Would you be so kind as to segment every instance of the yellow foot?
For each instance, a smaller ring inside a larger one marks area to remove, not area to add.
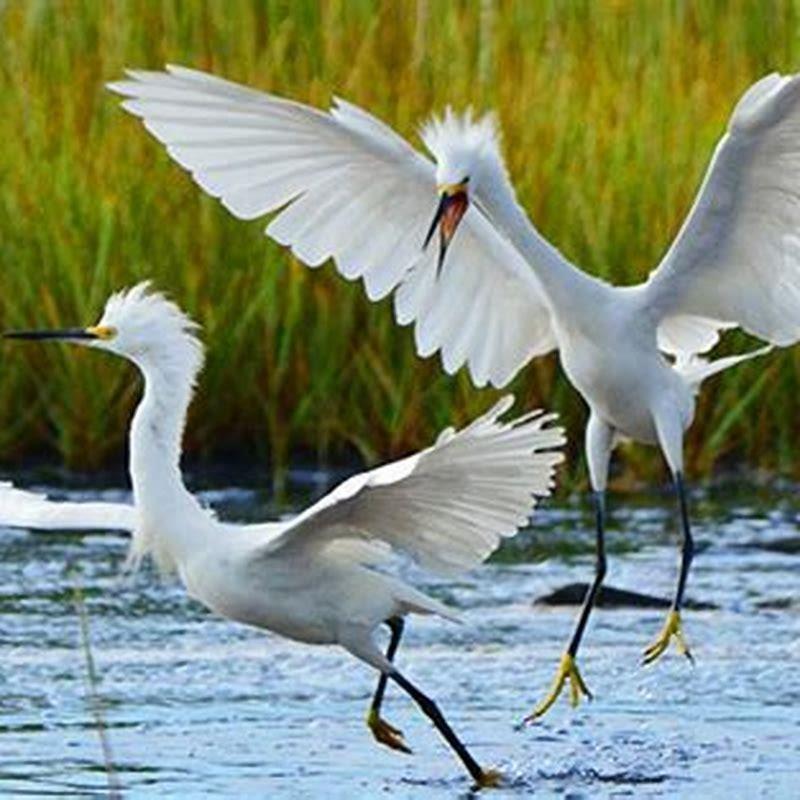
[[[676,610],[670,610],[664,625],[655,640],[643,651],[643,665],[650,664],[657,660],[667,649],[672,638],[674,637],[678,653],[685,655],[693,664],[694,660],[682,632],[680,612]]]
[[[412,751],[405,742],[402,732],[381,718],[377,712],[371,709],[368,714],[367,719],[367,724],[376,740],[392,749],[406,753],[411,754]]]
[[[493,769],[488,769],[483,771],[481,777],[476,780],[473,789],[478,790],[486,788],[497,788],[503,783],[503,775],[499,770]]]
[[[573,657],[567,652],[562,656],[556,676],[549,693],[536,707],[533,712],[524,719],[524,723],[529,723],[544,715],[556,701],[568,680],[570,684],[570,701],[573,708],[579,706],[581,695],[591,700],[593,696],[584,682]]]

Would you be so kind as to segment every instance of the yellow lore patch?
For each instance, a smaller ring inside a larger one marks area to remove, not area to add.
[[[88,333],[89,333],[101,340],[109,340],[114,338],[117,334],[117,329],[112,326],[94,326],[86,329]]]
[[[467,188],[467,180],[460,183],[444,184],[437,187],[440,194],[448,196],[451,196],[466,192]]]

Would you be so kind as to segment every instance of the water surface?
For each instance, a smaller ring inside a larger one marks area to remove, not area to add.
[[[399,666],[435,699],[482,763],[501,767],[510,783],[492,797],[715,797],[796,797],[800,780],[800,555],[796,551],[799,506],[792,488],[769,492],[739,487],[695,494],[693,501],[700,550],[690,582],[690,596],[716,604],[719,610],[686,613],[685,628],[697,660],[694,668],[673,652],[652,668],[639,666],[640,651],[662,624],[663,612],[637,609],[596,611],[581,657],[582,671],[597,699],[573,712],[563,698],[542,722],[520,731],[516,725],[548,687],[576,609],[534,607],[531,601],[559,585],[591,577],[592,515],[579,502],[541,509],[532,527],[505,544],[495,562],[457,581],[435,580],[408,566],[404,577],[463,611],[464,625],[413,617],[398,657]],[[469,782],[435,733],[408,700],[390,687],[385,717],[402,729],[415,754],[405,757],[374,744],[362,720],[376,679],[371,671],[336,649],[304,646],[215,618],[149,570],[120,579],[127,538],[117,534],[33,533],[0,529],[0,793],[22,796],[103,796],[110,780],[98,734],[98,713],[104,721],[116,780],[125,795],[140,797],[209,796],[450,798],[469,794]],[[658,495],[613,497],[609,583],[668,596],[677,566],[672,498]],[[288,512],[263,492],[231,486],[203,493],[228,518],[258,519]],[[74,589],[83,591],[99,685],[95,699],[89,690]],[[323,488],[329,476],[300,474],[292,484],[290,505],[300,505]],[[123,492],[70,491],[77,498],[125,497]]]

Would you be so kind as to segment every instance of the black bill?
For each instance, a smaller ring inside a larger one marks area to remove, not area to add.
[[[10,331],[3,333],[3,338],[9,339],[28,340],[59,340],[63,341],[80,340],[92,340],[100,338],[96,334],[88,330],[81,328],[69,328],[58,330],[32,330]]]
[[[423,249],[426,249],[438,227],[440,234],[440,246],[437,267],[437,278],[443,266],[446,252],[459,224],[469,205],[468,197],[466,190],[458,190],[453,192],[442,192],[434,217],[423,244]]]

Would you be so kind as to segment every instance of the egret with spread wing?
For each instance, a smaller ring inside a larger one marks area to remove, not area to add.
[[[529,718],[543,714],[570,680],[574,705],[587,692],[575,658],[606,567],[603,526],[609,459],[616,443],[624,437],[661,447],[677,487],[682,535],[680,568],[672,607],[662,629],[643,656],[647,664],[660,656],[674,637],[686,656],[680,613],[693,547],[683,473],[683,434],[694,418],[694,396],[703,378],[770,348],[711,362],[700,357],[717,343],[721,330],[738,326],[774,345],[786,346],[800,339],[800,76],[768,75],[742,96],[718,145],[693,208],[669,251],[644,285],[614,287],[577,269],[540,235],[518,203],[501,157],[497,127],[492,118],[457,117],[450,112],[424,126],[422,136],[433,162],[369,113],[337,98],[329,113],[260,92],[197,71],[171,66],[164,72],[135,71],[109,88],[126,97],[123,106],[138,118],[205,191],[216,197],[237,217],[247,219],[278,211],[265,231],[312,268],[331,258],[346,279],[361,278],[372,301],[394,292],[395,315],[400,325],[413,323],[417,350],[423,357],[438,351],[448,374],[466,365],[476,385],[504,386],[531,358],[557,349],[565,372],[590,407],[585,446],[596,510],[597,552],[595,575],[549,694]],[[425,247],[439,230],[439,248]]]
[[[432,571],[451,574],[477,566],[507,537],[526,524],[536,498],[550,494],[564,438],[562,430],[551,423],[555,415],[533,412],[510,422],[499,421],[514,401],[509,396],[460,431],[446,429],[431,448],[349,479],[291,521],[251,525],[224,524],[203,508],[184,486],[179,464],[184,421],[204,355],[193,324],[174,303],[140,285],[110,298],[99,324],[90,328],[6,333],[7,338],[75,342],[132,360],[144,376],[144,394],[133,419],[130,434],[130,468],[134,506],[109,503],[57,503],[0,483],[0,525],[51,528],[118,528],[131,531],[133,559],[151,554],[163,569],[176,571],[190,595],[220,615],[308,643],[337,644],[381,672],[367,722],[377,740],[396,750],[409,751],[401,733],[380,716],[387,680],[395,682],[416,701],[463,763],[478,786],[492,785],[498,778],[494,771],[481,769],[435,705],[392,664],[408,613],[454,615],[453,610],[373,567],[393,550],[404,552]],[[386,656],[374,643],[375,630],[385,623],[392,632]]]

